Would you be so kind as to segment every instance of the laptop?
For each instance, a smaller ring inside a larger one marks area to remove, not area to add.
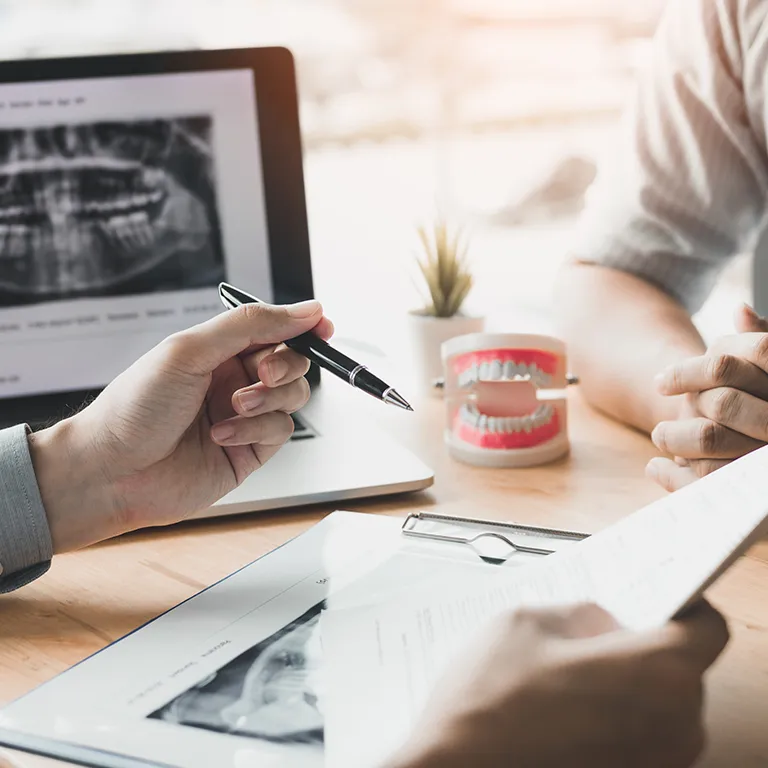
[[[220,280],[237,285],[269,302],[288,303],[313,297],[295,70],[291,53],[282,48],[157,53],[0,62],[0,426],[25,422],[37,429],[75,412],[126,367],[169,334],[223,312],[216,290]],[[345,417],[344,401],[363,394],[322,385],[318,368],[307,373],[313,391],[309,402],[295,418],[295,435],[273,459],[200,517],[419,490],[433,483],[433,471],[371,423]]]

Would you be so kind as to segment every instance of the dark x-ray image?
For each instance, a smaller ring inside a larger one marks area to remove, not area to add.
[[[320,666],[319,617],[324,603],[319,603],[300,617],[240,655],[224,666],[153,713],[149,717],[173,723],[286,744],[315,744],[321,747],[323,742],[323,717],[318,705],[318,694],[315,675]]]
[[[0,130],[0,308],[63,299],[151,293],[215,285],[225,277],[212,148],[212,117],[191,116],[182,118],[103,122]]]

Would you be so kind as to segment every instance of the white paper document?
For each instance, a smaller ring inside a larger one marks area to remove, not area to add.
[[[417,555],[400,532],[402,519],[337,511],[297,538],[204,591],[1,710],[0,727],[187,768],[321,768],[324,764],[324,696],[323,657],[318,622],[323,607],[335,605],[349,609],[378,602],[390,604],[407,594],[431,594],[442,584],[454,589],[477,580],[489,569],[470,551],[459,550],[453,558],[420,546]]]
[[[522,606],[555,606],[588,600],[602,605],[626,628],[639,629],[660,625],[674,616],[722,572],[764,529],[768,506],[768,446],[644,508],[577,545],[519,569],[503,569],[456,592],[445,588],[394,603],[325,610],[320,621],[324,660],[327,765],[336,768],[372,768],[401,744],[422,716],[430,692],[438,677],[453,665],[467,663],[472,638],[482,626],[499,613]]]

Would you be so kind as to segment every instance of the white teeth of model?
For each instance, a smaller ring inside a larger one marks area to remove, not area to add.
[[[478,378],[478,367],[476,363],[473,363],[468,372],[469,373],[468,384],[472,384],[476,382]]]
[[[478,430],[482,432],[487,432],[487,425],[488,417],[484,414],[480,414],[477,425]]]
[[[542,381],[541,386],[544,387],[548,387],[550,386],[552,381],[552,377],[548,374],[547,374],[543,372],[541,374],[541,379]]]
[[[490,365],[488,362],[484,362],[480,365],[479,374],[479,380],[488,380],[490,372]]]
[[[512,380],[516,374],[516,368],[515,364],[511,361],[505,361],[503,368],[503,374],[504,378],[508,380]]]
[[[533,420],[531,416],[527,416],[522,419],[522,425],[523,429],[526,433],[530,433],[534,427]]]
[[[487,422],[487,426],[488,432],[493,433],[497,432],[497,417],[488,417]]]
[[[497,381],[501,379],[502,377],[503,366],[500,360],[493,360],[490,366],[490,371],[489,375],[492,380]]]

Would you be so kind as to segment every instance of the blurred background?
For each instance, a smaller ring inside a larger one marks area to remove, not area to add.
[[[286,45],[297,58],[307,189],[316,289],[342,334],[351,330],[386,350],[386,324],[398,324],[422,299],[414,279],[415,226],[442,212],[453,222],[471,227],[470,253],[477,283],[466,306],[487,316],[489,328],[550,331],[552,278],[568,250],[572,230],[597,171],[601,149],[609,143],[646,58],[665,0],[253,0],[0,0],[0,56],[7,58],[178,48]],[[724,306],[748,295],[748,265],[739,261],[700,318],[705,328],[722,329]],[[378,293],[350,298],[347,289],[369,279],[375,273]]]

